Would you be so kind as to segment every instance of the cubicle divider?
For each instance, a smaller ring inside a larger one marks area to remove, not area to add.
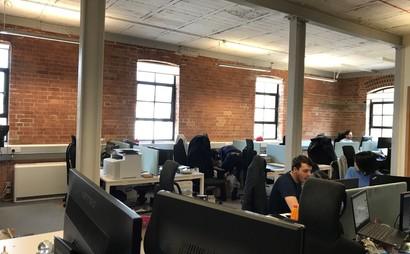
[[[284,145],[268,144],[267,145],[266,150],[266,154],[271,157],[274,163],[276,163],[285,164],[286,160],[285,147]]]
[[[400,194],[407,191],[407,185],[404,182],[396,183],[365,187],[346,190],[347,197],[346,200],[346,207],[344,213],[340,219],[341,224],[343,225],[344,237],[350,239],[355,239],[355,233],[352,209],[351,200],[352,195],[363,190],[367,190],[368,201],[370,213],[370,218],[373,222],[375,220],[393,227],[400,212]]]
[[[158,175],[159,171],[159,164],[158,166],[159,160],[159,151],[156,149],[151,148],[144,146],[140,146],[140,151],[142,154],[142,162],[143,170],[148,172],[154,175]]]

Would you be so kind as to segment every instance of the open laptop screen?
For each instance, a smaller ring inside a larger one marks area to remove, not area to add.
[[[364,190],[352,196],[352,200],[353,214],[356,231],[356,232],[363,226],[367,224],[370,220],[367,198],[367,192]]]
[[[400,230],[404,232],[410,232],[410,192],[406,192],[401,194],[400,205]]]

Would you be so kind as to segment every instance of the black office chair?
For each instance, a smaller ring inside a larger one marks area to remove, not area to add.
[[[331,139],[325,136],[319,135],[314,138],[311,139],[311,142],[307,150],[309,158],[314,162],[318,164],[323,164],[330,165],[331,162],[337,159],[334,149],[334,148],[331,142]]]
[[[213,166],[213,155],[211,150],[210,143],[209,139],[207,135],[198,135],[190,140],[188,149],[187,164],[191,167],[198,167],[200,172],[204,174],[204,183],[207,193],[211,193],[217,187],[220,191],[220,196],[216,198],[222,201],[226,201],[226,184],[224,174],[226,172],[222,169]],[[194,187],[196,192],[198,192],[198,184],[195,184]],[[214,177],[214,171],[218,172],[217,173],[217,177]]]
[[[346,198],[345,186],[340,183],[314,178],[310,178],[304,185],[300,199],[299,206],[299,222],[305,225],[305,245],[304,254],[323,254],[334,253],[365,254],[364,248],[359,244],[350,240],[341,237],[343,229],[339,219],[343,212],[342,205]]]
[[[73,134],[71,137],[71,143],[67,146],[66,153],[66,159],[67,177],[67,185],[69,180],[68,178],[70,169],[74,169],[76,166],[76,138]]]
[[[164,164],[160,173],[160,176],[159,183],[155,188],[155,194],[160,190],[164,190],[172,192],[176,192],[175,191],[174,185],[177,189],[179,194],[183,194],[182,193],[180,186],[173,180],[175,180],[175,176],[179,165],[177,162],[171,160],[167,160]]]
[[[173,150],[174,160],[180,164],[181,165],[187,165],[187,156],[184,143],[182,139],[179,139],[175,145],[174,144]]]
[[[254,152],[254,147],[253,140],[249,139],[246,139],[246,147],[243,149],[242,154],[242,178],[241,182],[242,186],[244,186],[246,181],[247,173],[248,168],[252,161],[255,155],[257,154],[255,150]]]
[[[353,167],[354,165],[354,161],[355,151],[353,146],[346,145],[342,147],[343,153],[345,155],[347,162],[348,167]]]
[[[253,160],[249,166],[247,171],[247,175],[244,188],[244,193],[242,203],[242,209],[262,214],[266,214],[267,208],[266,183],[266,175],[265,171],[266,167],[266,160],[259,156],[254,156]]]

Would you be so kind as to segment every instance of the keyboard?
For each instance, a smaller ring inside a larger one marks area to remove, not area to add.
[[[361,229],[359,233],[362,235],[369,237],[377,241],[378,241],[391,245],[398,247],[401,246],[404,240],[404,234],[403,234],[399,231],[389,226],[381,224],[369,223]]]

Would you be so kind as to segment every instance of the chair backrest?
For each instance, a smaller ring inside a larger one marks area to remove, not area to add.
[[[336,160],[336,156],[333,145],[332,146],[331,139],[325,136],[318,136],[312,139],[311,138],[311,142],[308,148],[308,155],[312,160],[314,162],[318,164],[324,164],[329,165],[332,161]]]
[[[340,216],[343,212],[341,204],[346,202],[346,196],[345,187],[343,184],[326,180],[314,178],[310,178],[304,185],[301,195],[299,205],[299,222],[305,225],[306,229],[305,234],[305,253],[334,253],[338,251],[335,246],[338,246],[338,241],[340,241],[342,231],[342,227],[339,221]],[[358,252],[354,251],[345,253],[362,253],[360,247]],[[341,245],[337,248],[343,248]]]
[[[354,161],[355,151],[354,147],[349,145],[346,145],[342,147],[343,153],[346,158],[348,167],[350,167],[354,166]]]
[[[191,167],[198,167],[200,172],[204,174],[205,178],[213,177],[213,170],[212,153],[208,136],[204,135],[197,135],[190,141],[188,149],[187,164]]]
[[[66,159],[67,177],[67,185],[69,182],[69,170],[76,167],[76,138],[73,134],[71,137],[71,143],[67,146],[66,153]]]
[[[338,159],[342,154],[343,156],[343,147],[346,146],[352,146],[354,149],[356,154],[359,150],[360,142],[353,141],[349,142],[344,142],[340,141],[342,142],[335,142],[334,149],[335,153]]]
[[[160,173],[159,186],[158,192],[160,190],[164,190],[174,192],[174,183],[175,175],[177,171],[179,164],[176,162],[171,160],[167,160],[164,164]]]
[[[253,141],[248,139],[246,141],[247,144],[245,148],[243,149],[242,154],[242,169],[243,179],[243,183],[245,183],[248,168],[256,154],[258,154],[254,151],[253,147],[254,149]]]
[[[180,164],[181,165],[187,165],[187,154],[185,148],[184,141],[181,139],[180,138],[174,146],[173,149],[174,160]]]
[[[261,157],[255,155],[247,171],[247,175],[244,188],[244,195],[242,205],[242,209],[262,214],[265,214],[267,210],[267,205],[266,188],[265,190],[266,182],[265,170],[266,168],[266,161]]]

